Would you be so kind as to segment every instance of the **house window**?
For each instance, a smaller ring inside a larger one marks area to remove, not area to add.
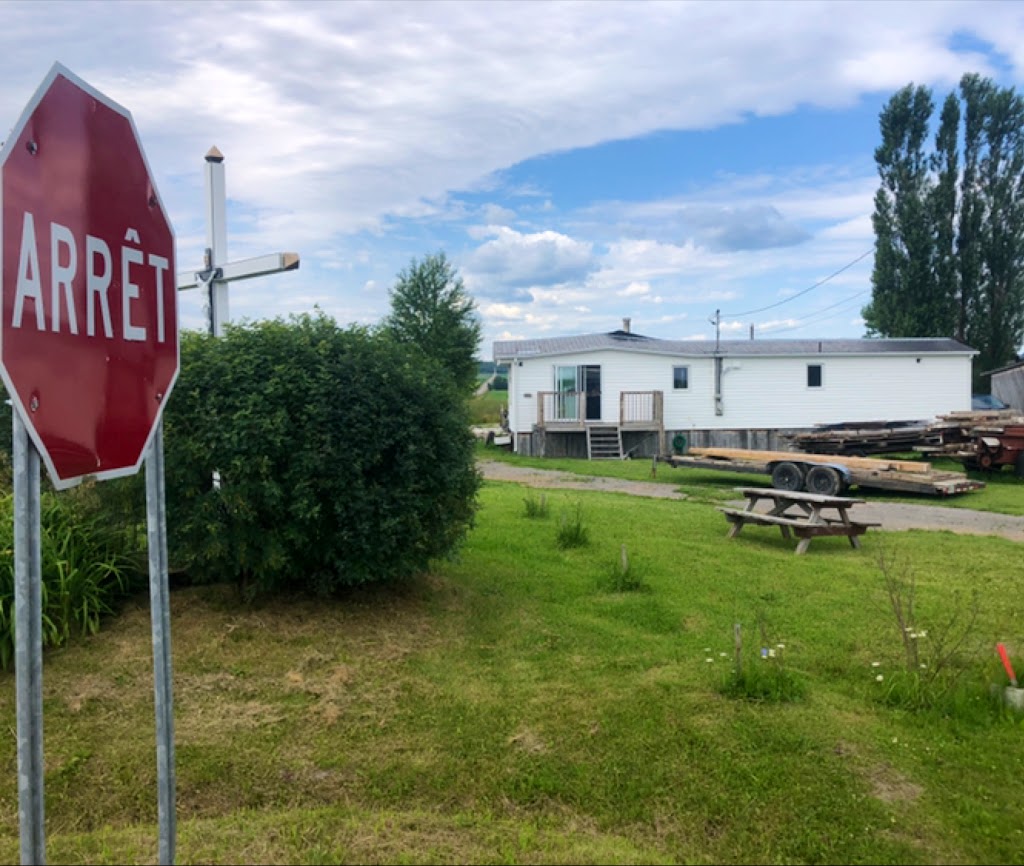
[[[821,364],[807,364],[807,386],[811,388],[818,388],[822,387],[822,379],[823,369]]]
[[[673,366],[673,388],[676,390],[683,390],[688,389],[688,366]]]

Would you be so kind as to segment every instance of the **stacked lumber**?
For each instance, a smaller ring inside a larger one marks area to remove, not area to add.
[[[931,428],[937,434],[937,441],[933,444],[915,447],[915,450],[926,453],[952,456],[956,457],[971,447],[979,436],[1002,434],[1007,426],[1016,426],[1024,424],[1024,415],[1013,409],[1006,410],[962,411],[940,415]]]
[[[803,463],[818,463],[829,464],[840,463],[848,468],[879,472],[904,472],[926,474],[931,472],[931,464],[926,462],[869,458],[834,455],[808,454],[802,453],[723,448],[691,448],[687,453],[694,456],[712,459],[730,460],[767,463],[777,461],[796,460]]]
[[[904,422],[880,422],[849,422],[819,427],[813,431],[794,434],[788,440],[802,452],[863,456],[874,453],[889,453],[897,451],[910,451],[921,445],[940,444],[939,433],[932,431],[928,421]]]

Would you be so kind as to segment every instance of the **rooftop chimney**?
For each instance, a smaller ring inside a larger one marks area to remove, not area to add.
[[[625,316],[622,320],[622,330],[626,333],[631,333],[631,319]]]

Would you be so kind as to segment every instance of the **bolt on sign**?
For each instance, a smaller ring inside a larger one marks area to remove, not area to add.
[[[57,489],[73,486],[85,477],[107,478],[136,473],[180,368],[173,231],[157,191],[130,113],[57,64],[30,102],[0,154],[2,177],[0,192],[2,307],[0,330],[0,374]]]

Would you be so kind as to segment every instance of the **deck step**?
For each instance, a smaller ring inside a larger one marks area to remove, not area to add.
[[[620,429],[616,426],[603,426],[588,425],[586,429],[587,435],[587,441],[588,459],[622,459],[622,442]]]

